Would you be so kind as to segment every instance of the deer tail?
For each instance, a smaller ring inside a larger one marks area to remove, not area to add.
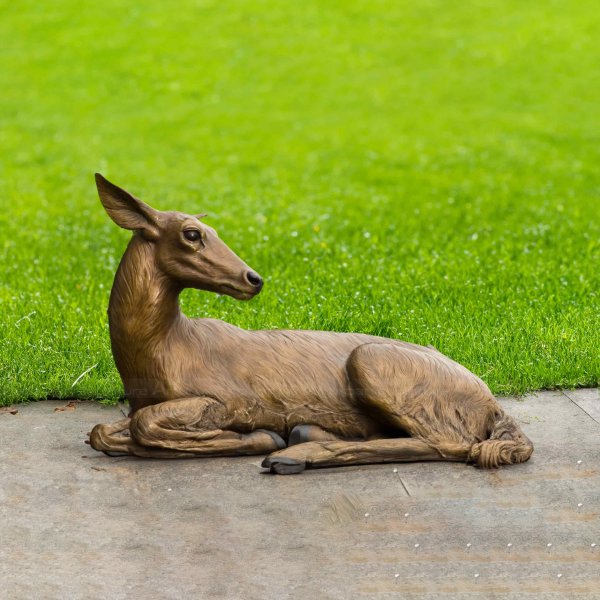
[[[526,462],[530,457],[533,451],[533,445],[521,429],[513,417],[502,413],[496,417],[492,427],[489,439],[474,444],[469,451],[469,461],[483,468],[496,468],[501,465],[515,464]]]

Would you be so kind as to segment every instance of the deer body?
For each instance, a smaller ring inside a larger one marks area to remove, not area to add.
[[[119,225],[136,231],[117,271],[109,305],[109,322],[113,354],[131,406],[130,417],[112,425],[97,425],[91,433],[90,444],[98,450],[147,456],[171,457],[271,453],[263,465],[278,473],[298,472],[306,467],[408,460],[471,460],[485,466],[528,460],[533,448],[514,421],[505,415],[483,382],[468,370],[431,348],[364,334],[282,330],[246,331],[216,319],[189,319],[180,311],[178,297],[184,287],[198,287],[246,300],[260,291],[263,281],[221,242],[215,232],[190,215],[158,212],[97,175],[99,194],[108,213]]]
[[[242,403],[252,424],[248,429],[269,428],[286,437],[295,424],[312,423],[318,418],[329,420],[327,415],[347,413],[347,423],[331,422],[335,433],[359,436],[373,427],[365,427],[364,416],[354,409],[344,367],[352,350],[363,343],[384,339],[361,334],[346,334],[312,331],[247,331],[215,319],[190,319],[179,310],[178,291],[157,277],[153,256],[143,250],[147,246],[140,237],[134,236],[124,256],[113,287],[109,308],[109,323],[114,357],[133,411],[166,400],[196,396],[215,398],[230,406]],[[273,418],[277,418],[277,427],[273,427]],[[149,273],[139,278],[139,273]]]

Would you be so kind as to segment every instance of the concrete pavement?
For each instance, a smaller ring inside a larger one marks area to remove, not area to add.
[[[261,474],[260,457],[168,461],[105,457],[84,445],[85,434],[94,424],[120,419],[119,409],[89,402],[43,402],[15,406],[18,413],[0,412],[0,599],[14,600],[38,598],[77,599],[347,599],[396,598],[519,599],[600,598],[600,397],[597,389],[531,394],[522,400],[500,399],[507,412],[518,418],[536,450],[527,464],[488,471],[453,463],[419,463],[316,470],[288,477]]]

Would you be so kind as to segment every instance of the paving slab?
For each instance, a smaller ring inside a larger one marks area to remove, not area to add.
[[[42,402],[15,406],[17,413],[0,412],[0,599],[14,600],[38,598],[77,599],[329,599],[336,600],[382,598],[433,599],[595,599],[600,597],[600,398],[597,390],[534,393],[521,400],[499,399],[504,408],[518,419],[536,447],[529,463],[490,471],[453,463],[422,463],[321,469],[285,477],[260,473],[260,457],[168,461],[105,457],[83,443],[93,424],[120,419],[120,409],[90,402]]]

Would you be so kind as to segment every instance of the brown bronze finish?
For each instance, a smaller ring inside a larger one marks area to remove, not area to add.
[[[180,311],[178,297],[183,288],[198,288],[247,301],[260,292],[263,280],[221,241],[214,229],[201,222],[199,217],[172,211],[157,211],[97,174],[96,181],[102,205],[118,226],[135,231],[115,276],[108,309],[112,350],[131,408],[129,417],[115,423],[96,425],[90,435],[90,446],[106,453],[165,458],[268,454],[262,465],[276,473],[296,473],[307,467],[428,460],[472,462],[484,468],[528,461],[534,447],[513,418],[505,414],[485,384],[467,369],[432,348],[364,334],[286,330],[246,331],[214,318],[189,319]]]

